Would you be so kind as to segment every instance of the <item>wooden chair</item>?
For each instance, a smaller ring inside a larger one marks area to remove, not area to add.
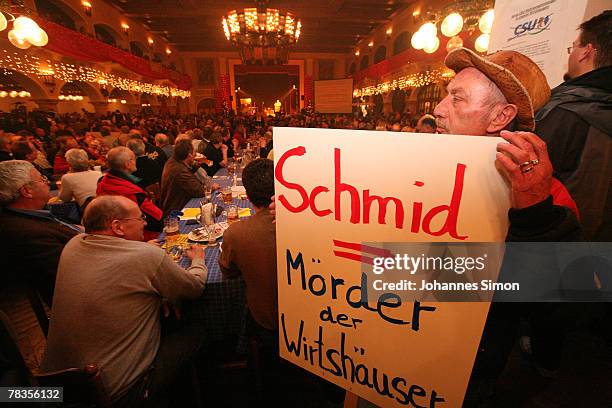
[[[100,408],[112,408],[112,403],[110,397],[106,391],[101,376],[100,371],[96,364],[89,364],[82,368],[70,368],[49,373],[40,373],[35,375],[35,379],[38,385],[44,387],[63,387],[64,406],[71,404],[75,406],[94,406]]]
[[[30,304],[45,338],[48,336],[50,313],[46,307],[39,294],[36,290],[28,286],[25,286],[24,290]]]
[[[64,401],[62,406],[111,408],[112,404],[103,384],[98,367],[94,364],[87,365],[83,368],[71,368],[49,373],[32,372],[27,366],[17,344],[17,338],[11,322],[4,312],[0,311],[0,354],[9,368],[2,375],[0,382],[3,386],[28,386],[63,387],[63,395]]]

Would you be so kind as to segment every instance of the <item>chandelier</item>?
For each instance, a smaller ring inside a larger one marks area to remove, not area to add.
[[[421,50],[427,53],[433,53],[439,48],[440,42],[438,35],[438,22],[443,35],[450,38],[446,45],[447,51],[463,46],[463,40],[458,36],[463,31],[473,32],[478,28],[481,33],[476,40],[474,46],[476,50],[483,53],[487,51],[494,18],[493,5],[493,0],[473,0],[469,1],[456,1],[445,7],[438,13],[427,12],[426,22],[412,35],[411,44],[413,48]]]
[[[32,45],[40,47],[45,46],[48,42],[48,37],[45,31],[32,19],[24,15],[17,16],[13,9],[22,9],[27,13],[29,10],[24,7],[22,1],[13,1],[12,3],[6,0],[0,1],[0,32],[8,28],[9,23],[12,23],[12,29],[8,31],[8,38],[11,44],[20,49],[29,49]]]
[[[288,12],[281,14],[279,10],[265,7],[270,0],[257,0],[257,8],[246,8],[242,10],[233,10],[223,17],[222,25],[227,40],[238,47],[242,61],[246,64],[286,64],[289,56],[289,47],[298,41],[301,31],[301,22],[292,14]]]

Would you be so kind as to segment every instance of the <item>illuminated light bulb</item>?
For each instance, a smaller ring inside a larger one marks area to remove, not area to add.
[[[230,32],[226,17],[225,19],[223,17],[222,24],[225,36],[227,40],[230,40]]]
[[[368,44],[368,48],[369,46],[370,48],[374,46],[374,42],[372,41],[371,40]]]
[[[451,37],[455,36],[460,33],[463,27],[463,17],[458,13],[452,13],[445,17],[441,25],[441,33],[447,37]]]
[[[430,54],[435,52],[439,48],[440,42],[439,38],[437,36],[432,39],[428,40],[426,45],[423,47],[423,51]]]
[[[427,49],[431,49],[435,47],[437,41],[439,44],[439,38],[436,36],[432,36],[434,37],[429,37],[425,38],[424,44],[423,46],[423,50]]]
[[[6,29],[8,24],[7,20],[3,13],[0,12],[0,31],[2,31]]]
[[[48,37],[47,33],[43,30],[39,28],[35,34],[30,36],[28,36],[27,40],[33,45],[41,47],[47,45],[48,41]]]
[[[463,45],[463,41],[459,36],[455,36],[451,38],[450,38],[448,42],[447,43],[446,48],[449,52],[453,49],[462,47]]]
[[[387,35],[391,35],[392,33],[392,28],[388,28],[386,31],[386,33]]]
[[[19,32],[24,34],[24,36],[28,36],[36,32],[39,28],[38,24],[33,20],[29,18],[24,16],[20,16],[15,19],[13,23],[13,29]]]
[[[474,45],[476,50],[483,53],[487,51],[489,46],[490,35],[488,34],[481,34],[476,40]]]
[[[123,99],[119,102],[121,102],[121,104],[126,104],[127,102],[127,101]]]
[[[58,98],[60,100],[64,100],[65,98],[65,96],[63,95],[59,95]]]
[[[169,55],[173,52],[168,48],[167,47],[165,51],[167,55]]]
[[[17,97],[18,93],[15,91],[11,91],[9,94],[10,97],[13,98]]]
[[[4,97],[8,96],[8,92],[4,91],[0,91],[0,98],[6,98]]]
[[[425,44],[426,37],[423,32],[419,31],[418,31],[413,34],[413,35],[411,39],[411,44],[413,48],[419,50],[423,48]]]
[[[494,10],[490,9],[481,16],[479,20],[479,28],[482,33],[486,34],[490,34],[492,29],[492,27],[494,20]]]
[[[423,33],[426,36],[424,37],[428,37],[432,38],[437,35],[437,29],[435,24],[431,22],[430,22],[423,24],[419,29],[419,31]]]
[[[356,53],[353,55],[358,56],[360,55],[360,51],[358,50],[354,52]]]
[[[148,38],[147,40],[149,45],[153,45],[154,44],[154,40],[152,38]]]
[[[26,49],[30,48],[31,45],[29,41],[19,32],[14,29],[9,31],[8,36],[9,41],[16,47],[20,49]]]
[[[19,92],[19,97],[26,97],[27,95],[26,91],[23,91]]]

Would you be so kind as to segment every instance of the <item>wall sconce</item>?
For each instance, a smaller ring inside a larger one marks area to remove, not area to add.
[[[389,27],[386,31],[387,38],[390,38],[393,30],[392,31],[392,27]]]
[[[165,51],[167,55],[170,55],[172,53],[171,49],[167,47]]]
[[[360,55],[360,51],[358,50],[356,50],[354,54],[355,56],[359,56]]]
[[[125,35],[128,35],[130,27],[127,23],[121,23],[121,27],[124,32]]]
[[[374,45],[374,43],[375,42],[371,41],[368,43],[368,47],[372,48]]]
[[[153,38],[149,37],[147,40],[147,41],[149,45],[149,46],[153,46],[154,45],[154,41]]]
[[[82,2],[81,3],[84,8],[84,11],[87,16],[90,17],[92,16],[92,3],[86,0],[82,0]]]

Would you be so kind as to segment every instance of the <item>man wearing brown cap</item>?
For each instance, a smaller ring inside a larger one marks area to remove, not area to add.
[[[448,84],[448,94],[435,108],[437,132],[462,135],[501,136],[509,143],[499,143],[496,165],[503,170],[511,184],[513,209],[510,213],[511,226],[508,237],[512,240],[530,237],[529,231],[516,231],[517,223],[512,223],[513,219],[522,220],[522,214],[529,214],[532,222],[530,229],[540,224],[562,226],[564,222],[574,222],[564,208],[552,205],[557,204],[570,208],[576,208],[570,196],[562,185],[552,177],[552,167],[547,153],[546,144],[537,136],[531,132],[535,129],[534,113],[545,104],[551,94],[545,76],[536,64],[526,56],[514,51],[501,51],[483,58],[464,47],[449,52],[444,63],[458,74]],[[555,237],[539,237],[542,241],[558,239],[545,239]],[[516,210],[530,210],[520,212]],[[516,233],[522,234],[514,237]]]
[[[434,110],[438,133],[490,136],[502,136],[508,143],[499,143],[495,165],[504,172],[511,184],[512,208],[509,212],[510,225],[507,237],[508,241],[540,242],[553,241],[572,241],[580,238],[580,230],[574,217],[568,207],[575,209],[573,201],[565,188],[552,175],[553,168],[549,159],[545,143],[536,135],[531,132],[535,129],[534,112],[541,108],[550,97],[550,89],[544,75],[535,63],[527,57],[515,51],[501,51],[483,58],[464,47],[452,51],[446,56],[445,64],[457,73],[448,86],[448,94]],[[491,395],[495,380],[503,370],[508,356],[515,342],[521,306],[507,303],[493,303],[484,330],[465,401],[466,405],[477,404]]]

